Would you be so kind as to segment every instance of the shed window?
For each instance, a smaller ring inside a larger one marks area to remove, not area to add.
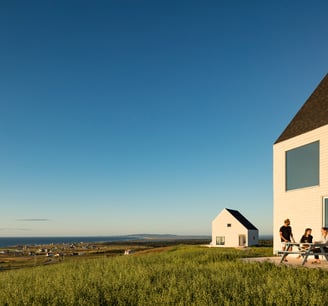
[[[229,223],[228,222],[227,227],[231,227],[231,223]]]
[[[225,237],[223,236],[217,236],[216,239],[216,245],[225,245]]]

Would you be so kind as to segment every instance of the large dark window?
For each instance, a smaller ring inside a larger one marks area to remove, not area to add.
[[[317,141],[312,143],[290,150],[286,152],[286,191],[290,190],[312,186],[319,185],[319,141]]]

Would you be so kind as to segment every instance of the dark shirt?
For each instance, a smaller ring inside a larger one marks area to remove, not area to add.
[[[280,228],[280,232],[281,232],[283,237],[289,242],[291,241],[290,239],[292,235],[292,228],[290,226],[286,226],[284,225]],[[281,242],[284,242],[285,241],[282,237],[281,240]]]
[[[312,243],[313,241],[313,236],[311,235],[307,236],[303,235],[300,241],[302,243]]]

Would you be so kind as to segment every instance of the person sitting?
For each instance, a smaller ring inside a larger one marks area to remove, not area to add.
[[[314,243],[318,243],[325,244],[324,249],[325,252],[328,252],[328,229],[327,227],[323,227],[321,228],[322,240]],[[315,260],[311,263],[316,264],[316,263],[320,264],[321,262],[319,258],[319,255],[315,255]],[[314,253],[322,251],[319,249],[321,248],[316,247],[315,247],[313,251]]]
[[[308,244],[313,242],[313,236],[311,235],[312,231],[312,229],[310,228],[306,228],[304,233],[300,240],[300,245],[299,249],[300,251],[304,251],[308,250],[310,246],[310,245]],[[296,258],[300,258],[302,256],[300,255]]]

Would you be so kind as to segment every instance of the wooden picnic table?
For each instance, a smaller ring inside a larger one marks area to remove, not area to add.
[[[302,265],[304,265],[307,260],[308,256],[318,255],[322,255],[325,256],[325,257],[328,262],[328,253],[324,247],[328,247],[327,244],[323,243],[303,243],[287,242],[285,246],[285,251],[278,251],[278,255],[282,255],[280,262],[281,264],[289,254],[297,254],[303,257]],[[294,248],[295,246],[298,250],[289,250],[290,248]]]

